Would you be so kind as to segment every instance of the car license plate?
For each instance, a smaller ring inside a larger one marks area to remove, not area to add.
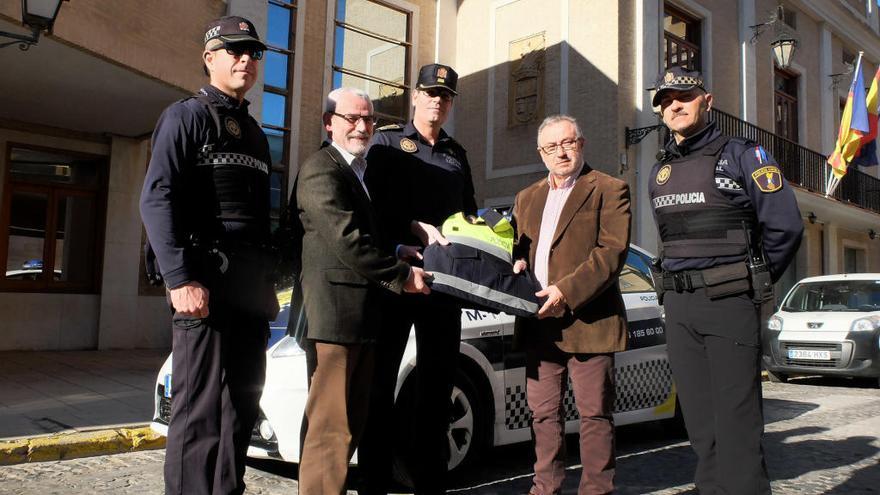
[[[171,387],[171,383],[172,375],[170,374],[166,374],[164,378],[164,395],[166,398],[170,398],[172,392]]]
[[[827,360],[825,361],[831,360],[831,352],[826,350],[817,350],[795,349],[790,349],[788,352],[788,359]]]

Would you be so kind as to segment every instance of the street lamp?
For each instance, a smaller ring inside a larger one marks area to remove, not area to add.
[[[38,42],[41,32],[45,30],[47,33],[51,33],[52,29],[60,8],[62,0],[22,0],[22,24],[31,29],[31,36],[0,31],[0,36],[14,40],[0,44],[0,48],[18,44],[20,50],[26,50]]]
[[[771,13],[767,20],[760,24],[750,26],[753,31],[753,36],[750,41],[753,45],[756,43],[759,36],[767,29],[771,27],[775,28],[776,34],[773,40],[770,44],[776,64],[779,68],[784,69],[789,67],[798,44],[798,40],[796,36],[786,24],[784,18],[784,9],[782,5],[778,5],[775,11]]]

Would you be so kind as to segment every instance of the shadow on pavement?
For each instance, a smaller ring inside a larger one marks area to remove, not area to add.
[[[868,493],[876,493],[880,484],[880,464],[874,464],[865,467],[855,472],[851,478],[844,483],[826,492],[825,495],[844,495]]]
[[[802,427],[779,432],[772,432],[765,435],[765,444],[766,457],[771,480],[782,480],[793,479],[810,472],[848,466],[875,456],[880,450],[871,444],[877,438],[868,436],[855,436],[840,440],[816,439],[793,441],[796,437],[817,434],[827,431],[827,428],[817,427]],[[875,491],[880,478],[876,464],[873,470],[868,469],[862,476],[873,475],[872,487]],[[833,493],[853,493],[847,490]]]
[[[819,408],[818,404],[807,402],[803,402],[779,399],[765,398],[763,402],[764,412],[764,419],[765,425],[793,419],[814,410]]]

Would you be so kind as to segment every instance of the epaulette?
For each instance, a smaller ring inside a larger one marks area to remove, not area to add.
[[[394,130],[403,130],[404,128],[402,125],[398,124],[390,124],[377,128],[376,131],[382,132]]]

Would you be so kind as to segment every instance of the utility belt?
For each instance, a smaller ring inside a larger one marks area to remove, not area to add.
[[[763,263],[749,263],[742,262],[729,264],[698,270],[686,270],[675,272],[655,269],[654,274],[658,299],[662,305],[664,292],[668,291],[683,292],[703,288],[710,299],[717,299],[747,293],[751,293],[753,301],[757,304],[762,304],[773,299],[773,288],[769,272]]]

